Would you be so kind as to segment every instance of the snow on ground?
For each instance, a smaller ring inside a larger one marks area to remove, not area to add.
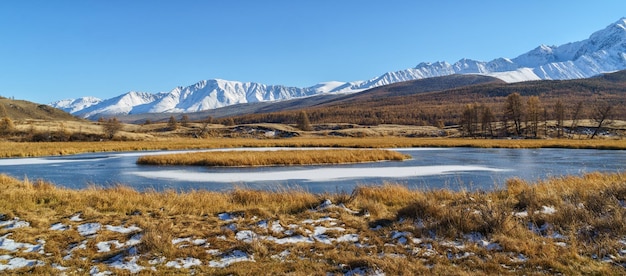
[[[376,269],[374,270],[370,268],[366,267],[358,267],[353,269],[349,270],[344,273],[344,276],[359,276],[363,275],[374,276],[383,276],[386,274],[380,270]]]
[[[552,206],[542,206],[542,209],[538,211],[534,211],[541,214],[551,215],[556,213],[558,211]],[[528,211],[520,211],[522,212],[516,212],[512,214],[515,216],[521,218],[528,217]]]
[[[470,251],[476,245],[490,252],[504,253],[510,261],[502,267],[510,266],[514,270],[511,264],[522,264],[528,262],[528,257],[518,252],[503,252],[503,248],[500,244],[477,232],[468,233],[457,239],[443,239],[432,235],[416,237],[413,231],[394,230],[380,225],[369,229],[370,233],[361,233],[342,220],[343,215],[357,215],[357,213],[341,204],[335,204],[325,199],[321,204],[307,211],[310,217],[297,221],[286,221],[274,218],[245,218],[242,212],[226,212],[215,215],[219,222],[216,227],[233,233],[202,237],[186,236],[170,239],[172,245],[206,252],[206,259],[186,257],[172,259],[146,254],[139,249],[144,235],[143,230],[135,225],[105,225],[95,222],[83,222],[80,213],[71,217],[68,224],[57,222],[52,224],[47,230],[54,231],[73,231],[81,236],[84,240],[68,245],[64,252],[63,263],[47,263],[44,259],[52,254],[44,252],[45,240],[39,239],[32,243],[13,239],[13,233],[30,227],[30,223],[18,218],[0,222],[3,230],[9,232],[0,237],[0,260],[0,271],[11,271],[29,267],[49,265],[63,274],[85,273],[66,266],[78,257],[83,261],[92,261],[93,265],[88,272],[92,275],[113,275],[114,273],[103,268],[123,270],[133,274],[145,271],[158,273],[158,267],[165,267],[169,269],[191,269],[202,266],[217,268],[224,268],[239,262],[256,262],[254,254],[241,249],[241,243],[273,243],[277,245],[276,250],[266,255],[274,261],[284,262],[303,257],[293,250],[295,244],[315,244],[346,247],[369,248],[376,250],[376,246],[368,244],[371,238],[383,240],[385,246],[376,253],[382,258],[445,258],[452,261],[469,258],[478,254]],[[550,223],[538,224],[528,223],[528,229],[540,236],[553,239],[556,246],[568,247],[567,238],[556,231]],[[338,265],[342,275],[385,275],[383,271],[375,267],[349,267],[345,265]],[[616,255],[596,256],[597,260],[623,265],[623,260],[626,256],[626,236],[617,242],[623,245]],[[534,213],[545,215],[553,215],[557,210],[551,206],[543,206]],[[101,257],[90,260],[84,258],[83,250],[92,250]],[[216,249],[208,240],[223,244]],[[418,228],[423,227],[423,223],[419,221],[412,224]],[[116,238],[104,241],[101,235]],[[27,258],[14,254],[30,253]],[[232,244],[231,248],[224,248],[224,244]],[[520,217],[520,212],[512,215]],[[38,254],[42,259],[35,258]]]
[[[31,225],[28,222],[20,220],[20,218],[16,217],[11,220],[5,221],[0,221],[0,228],[7,230],[11,230],[24,227],[28,227]]]
[[[83,236],[88,236],[96,234],[101,228],[103,226],[99,223],[85,223],[87,224],[82,224],[77,227],[77,229],[80,235]]]
[[[114,259],[109,261],[109,266],[116,269],[127,270],[131,273],[138,273],[143,270],[146,268],[142,266],[137,263],[139,259],[139,256],[134,256],[126,258],[123,257],[123,255],[118,255],[113,258]]]
[[[254,257],[242,251],[238,250],[235,250],[227,254],[224,254],[220,260],[216,261],[210,261],[209,264],[210,267],[216,267],[223,268],[237,262],[249,261],[254,262]]]
[[[82,213],[78,213],[74,215],[68,219],[73,222],[79,222],[84,220],[81,217]]]
[[[44,253],[43,249],[46,242],[42,240],[38,240],[38,244],[34,244],[18,242],[12,239],[8,238],[12,233],[8,233],[1,237],[0,238],[0,249],[12,252],[16,252],[21,250],[23,252],[36,252],[40,254]]]
[[[64,231],[70,229],[70,226],[64,224],[59,222],[52,225],[49,229],[49,230],[58,231]]]
[[[36,260],[31,260],[19,257],[17,257],[13,258],[12,256],[8,255],[0,255],[0,260],[5,261],[9,261],[5,264],[0,263],[0,271],[11,270],[19,269],[21,268],[35,266],[39,266],[44,265],[44,263],[40,261]]]
[[[180,258],[173,261],[170,261],[166,263],[166,267],[171,267],[179,269],[184,268],[184,269],[188,269],[194,266],[198,266],[202,265],[202,263],[199,259],[188,257],[186,258]]]
[[[142,229],[134,225],[133,225],[129,227],[118,226],[106,225],[105,228],[109,231],[125,234],[134,232],[141,231]]]

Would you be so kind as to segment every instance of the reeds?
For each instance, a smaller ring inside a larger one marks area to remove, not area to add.
[[[255,139],[233,138],[197,139],[185,138],[155,139],[140,141],[113,141],[91,142],[12,142],[0,141],[0,157],[27,157],[74,154],[89,152],[126,151],[157,150],[194,149],[253,147],[340,147],[363,148],[390,148],[413,147],[471,147],[494,148],[562,148],[585,149],[626,149],[626,140],[612,140],[608,139],[596,140],[553,139],[547,140],[513,140],[434,138],[418,138],[396,137],[384,137],[347,138],[333,137],[306,137],[283,139]]]
[[[394,151],[384,150],[361,150],[337,149],[335,150],[290,150],[268,151],[226,151],[204,152],[143,156],[137,160],[137,164],[150,165],[184,165],[218,167],[257,166],[279,166],[329,164],[336,164],[366,162],[387,161],[403,161],[411,157]]]
[[[64,260],[69,245],[82,243],[85,238],[71,232],[56,232],[48,229],[56,222],[69,223],[69,217],[80,213],[83,221],[117,225],[136,225],[142,229],[142,243],[137,246],[144,266],[153,258],[162,257],[169,259],[192,257],[208,262],[217,258],[207,253],[205,247],[173,245],[170,241],[175,238],[206,238],[210,248],[226,252],[240,250],[254,255],[255,262],[236,263],[226,268],[194,267],[193,272],[200,274],[252,274],[259,273],[303,275],[307,274],[344,273],[354,268],[393,274],[624,274],[626,242],[626,173],[609,174],[593,173],[581,177],[560,177],[534,183],[513,179],[508,181],[506,188],[488,192],[436,190],[427,191],[406,189],[403,185],[360,186],[351,194],[313,194],[300,190],[261,191],[240,189],[220,193],[204,191],[178,192],[138,192],[123,186],[104,189],[94,187],[83,190],[68,190],[40,181],[21,181],[0,174],[0,212],[5,220],[16,217],[31,223],[29,227],[13,231],[11,238],[21,242],[36,243],[36,239],[45,239],[47,255],[18,252],[0,252],[28,258],[43,258],[45,265],[28,268],[14,272],[40,274],[59,274],[49,264],[56,263],[68,267],[73,271],[89,271],[94,264],[107,269],[100,261],[111,256],[96,251],[95,243],[112,239],[127,240],[128,236],[102,233],[94,240],[88,240],[86,249],[77,252],[72,260]],[[304,219],[333,219],[325,224],[329,227],[341,226],[345,231],[328,232],[329,238],[351,232],[359,235],[359,245],[348,243],[278,244],[262,239],[247,243],[234,239],[236,232],[247,228],[266,235],[272,231],[257,227],[262,220],[270,224],[277,220],[285,228],[293,227],[296,234],[306,235],[306,230],[315,230]],[[186,273],[191,271],[168,268],[157,264],[158,273]],[[220,213],[232,214],[234,221],[224,221],[217,218]],[[287,249],[290,253],[283,262],[275,256]],[[325,208],[319,207],[327,199],[336,204]],[[128,274],[123,270],[112,270],[117,274]],[[401,244],[398,235],[408,237]],[[0,229],[0,237],[10,230]]]

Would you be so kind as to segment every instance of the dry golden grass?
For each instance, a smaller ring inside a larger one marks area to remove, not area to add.
[[[430,191],[410,190],[401,185],[360,186],[351,194],[313,194],[297,190],[259,191],[238,189],[222,193],[204,191],[178,192],[138,192],[122,186],[107,189],[93,188],[82,190],[63,189],[41,181],[20,181],[0,174],[0,208],[5,220],[14,217],[30,222],[30,227],[13,230],[0,229],[0,236],[12,231],[11,239],[36,244],[38,239],[46,240],[45,255],[21,252],[0,252],[26,258],[43,260],[46,265],[24,268],[14,273],[59,274],[50,264],[56,263],[69,268],[69,273],[89,271],[94,265],[117,274],[128,274],[128,271],[112,269],[99,262],[121,252],[98,253],[95,244],[100,241],[129,239],[129,235],[103,231],[95,238],[87,239],[71,231],[57,232],[48,229],[53,223],[76,224],[68,219],[79,212],[85,223],[92,222],[114,225],[139,226],[143,237],[137,248],[141,255],[139,264],[149,267],[149,259],[164,257],[168,260],[191,257],[201,260],[205,265],[192,267],[195,274],[289,274],[300,275],[342,273],[357,267],[383,272],[389,275],[410,274],[441,274],[464,275],[487,274],[581,274],[624,275],[626,260],[626,173],[610,174],[592,173],[581,177],[565,177],[530,183],[515,179],[509,180],[505,189],[486,192],[435,190]],[[325,233],[330,237],[351,233],[359,234],[360,246],[350,243],[325,244],[318,242],[312,243],[280,244],[261,239],[246,243],[234,238],[237,231],[247,229],[267,234],[268,230],[257,227],[260,221],[280,221],[281,226],[298,225],[295,234],[307,235],[306,230],[315,230],[303,220],[333,219],[336,226],[327,221],[319,224],[328,227],[340,226],[346,230]],[[226,268],[213,268],[206,265],[209,261],[219,259],[200,246],[181,246],[171,243],[172,238],[206,239],[210,248],[226,252],[240,250],[254,256],[255,262],[236,263]],[[77,251],[71,260],[63,260],[70,244],[78,244],[88,240],[86,249]],[[163,264],[155,264],[158,274],[187,274],[192,270],[168,268]],[[467,235],[480,235],[482,239],[500,247],[494,249],[468,240]],[[221,221],[217,215],[226,212],[238,218],[234,221]],[[325,209],[317,208],[326,198],[337,204]],[[393,236],[403,232],[409,241],[403,245]],[[288,249],[290,253],[282,262],[274,256]],[[340,203],[357,212],[348,212]],[[236,231],[229,229],[231,224],[236,224]],[[410,237],[419,238],[421,242],[411,241]]]
[[[261,139],[227,138],[196,139],[188,138],[156,138],[144,141],[113,141],[91,142],[14,142],[0,141],[0,157],[27,157],[74,154],[90,152],[156,150],[226,148],[249,147],[341,147],[364,148],[390,148],[413,147],[457,147],[508,148],[550,148],[605,149],[626,149],[626,140],[621,139],[583,140],[564,139],[528,140],[507,140],[477,139],[443,138],[374,137],[354,138],[328,137],[300,137],[285,139]]]
[[[137,161],[138,164],[149,165],[181,165],[208,166],[212,167],[219,166],[225,167],[244,166],[306,165],[325,164],[336,164],[366,162],[387,161],[403,161],[411,157],[394,151],[369,149],[367,150],[338,150],[291,150],[269,151],[232,151],[200,152],[175,154],[144,156],[140,157]]]

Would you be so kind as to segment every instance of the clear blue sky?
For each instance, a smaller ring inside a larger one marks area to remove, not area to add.
[[[486,61],[501,57],[513,58],[542,44],[555,45],[586,39],[592,32],[602,29],[626,15],[626,0],[586,1],[560,0],[494,1],[342,0],[230,1],[189,0],[167,1],[85,0],[63,1],[2,0],[0,4],[0,95],[44,103],[62,99],[89,96],[108,98],[130,91],[163,92],[178,86],[191,85],[201,80],[216,78],[304,87],[331,80],[350,81],[370,79],[383,73],[413,67],[421,62],[447,61],[453,63],[463,57]]]

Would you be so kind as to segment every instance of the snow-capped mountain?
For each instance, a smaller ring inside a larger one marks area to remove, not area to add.
[[[301,88],[276,85],[267,85],[251,82],[243,82],[214,79],[201,81],[193,85],[185,87],[177,87],[170,91],[155,94],[144,92],[129,92],[107,100],[102,100],[92,97],[57,101],[51,105],[81,117],[88,118],[96,118],[100,116],[110,116],[124,114],[156,113],[171,112],[192,112],[212,109],[235,104],[269,101],[275,101],[330,93],[351,92],[358,91],[356,87],[359,83],[329,82],[323,83],[307,88]]]
[[[103,100],[91,97],[57,101],[51,105],[76,115],[88,118],[126,114],[176,112],[192,112],[217,108],[235,104],[268,101],[277,101],[329,93],[353,93],[375,87],[404,81],[456,74],[481,74],[495,77],[507,82],[549,79],[571,79],[591,77],[603,73],[626,69],[626,17],[593,34],[588,39],[559,46],[550,46],[542,45],[513,59],[498,58],[488,62],[466,59],[462,59],[453,64],[446,62],[420,63],[416,67],[384,74],[366,81],[344,82],[331,81],[304,88],[290,87],[278,85],[267,85],[251,82],[230,81],[217,79],[201,81],[191,86],[175,88],[169,92],[154,94],[142,92],[130,92],[114,98]]]
[[[75,113],[84,109],[102,102],[102,100],[98,98],[92,97],[83,97],[76,99],[69,99],[57,101],[51,104],[52,106],[61,108],[65,111],[69,113]]]

